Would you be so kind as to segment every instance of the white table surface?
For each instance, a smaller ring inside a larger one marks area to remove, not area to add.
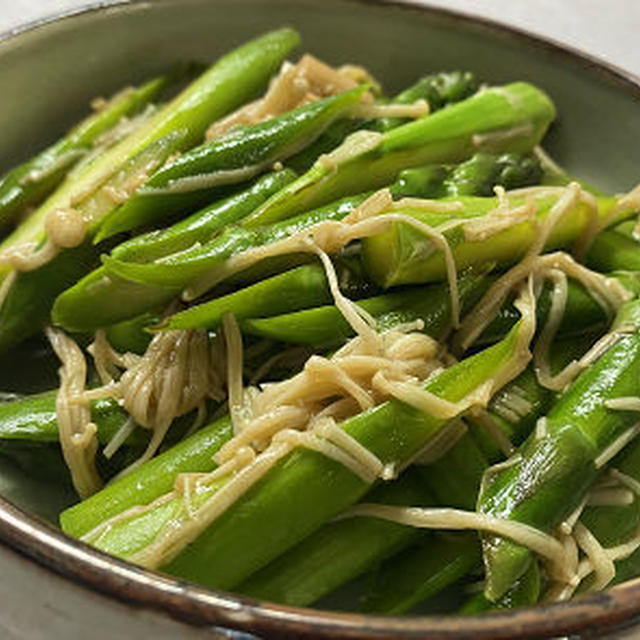
[[[413,0],[420,3],[449,8],[472,14],[477,14],[523,28],[532,32],[542,34],[592,54],[640,76],[640,47],[637,42],[640,31],[640,0]],[[91,4],[91,0],[0,0],[0,33],[37,19]]]

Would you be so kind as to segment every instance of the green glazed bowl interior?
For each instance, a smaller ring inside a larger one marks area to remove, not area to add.
[[[0,173],[52,140],[81,116],[90,100],[164,70],[179,60],[209,61],[259,33],[278,26],[291,25],[301,30],[304,49],[336,64],[351,62],[364,65],[392,92],[406,86],[419,75],[436,70],[470,70],[488,84],[524,80],[542,87],[553,99],[560,114],[544,145],[554,157],[579,177],[609,191],[629,190],[640,180],[640,84],[631,76],[558,46],[494,24],[400,2],[369,2],[353,0],[144,0],[107,3],[0,38],[0,122],[2,126]],[[320,638],[505,638],[550,637],[569,633],[596,634],[631,626],[640,615],[640,583],[635,581],[602,593],[587,595],[567,603],[471,618],[421,616],[390,618],[282,607],[198,588],[115,560],[67,538],[45,521],[53,522],[60,509],[74,501],[71,491],[32,479],[3,460],[0,471],[0,539],[13,550],[91,590],[151,611],[162,611],[195,627],[220,627],[254,633],[259,637]],[[0,386],[6,388],[22,376],[19,363],[5,361]]]

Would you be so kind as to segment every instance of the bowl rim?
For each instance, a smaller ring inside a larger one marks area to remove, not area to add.
[[[551,635],[574,633],[588,628],[590,632],[626,627],[640,621],[640,578],[601,592],[585,594],[570,601],[508,611],[469,616],[413,616],[399,617],[339,612],[281,605],[261,601],[227,592],[207,589],[186,581],[141,568],[97,550],[79,540],[67,536],[60,529],[21,509],[0,495],[0,542],[18,555],[35,562],[45,569],[117,601],[156,611],[196,627],[233,629],[267,638],[403,638],[496,640],[521,637],[547,637]],[[420,4],[420,0],[338,0],[346,5],[375,6],[432,15],[437,18],[463,24],[465,29],[480,29],[502,38],[523,43],[530,48],[543,50],[579,67],[588,68],[606,82],[616,85],[640,101],[640,76],[578,49],[519,27],[441,7]],[[101,0],[34,20],[0,33],[0,45],[52,24],[112,9],[170,4],[171,0]]]

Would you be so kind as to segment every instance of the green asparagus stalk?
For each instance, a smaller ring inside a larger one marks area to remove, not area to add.
[[[61,139],[31,159],[8,172],[0,181],[0,226],[4,226],[14,221],[16,216],[28,208],[39,204],[64,178],[68,171],[92,150],[104,134],[118,125],[123,118],[134,115],[152,102],[166,86],[170,79],[167,76],[156,78],[137,88],[128,88],[113,96],[105,105],[78,124]]]
[[[414,84],[393,98],[391,102],[399,104],[411,104],[422,98],[428,102],[430,113],[459,102],[475,94],[478,90],[478,84],[473,74],[469,72],[453,71],[455,72],[442,72],[425,76],[421,78]],[[379,131],[388,131],[407,122],[405,118],[383,118],[373,123],[373,129]]]
[[[478,503],[480,512],[525,523],[548,532],[575,508],[591,484],[601,464],[601,457],[616,440],[630,429],[637,420],[633,413],[606,409],[605,400],[621,396],[639,396],[640,390],[637,368],[640,358],[640,305],[636,300],[622,306],[615,325],[619,330],[626,329],[604,355],[578,377],[547,417],[544,434],[530,437],[518,451],[519,456],[509,468],[488,475]],[[528,549],[505,539],[486,536],[484,542],[484,557],[487,570],[486,596],[493,601],[498,600],[527,569],[533,559]]]
[[[436,338],[440,338],[447,334],[451,327],[450,307],[451,299],[447,291],[440,285],[409,288],[357,301],[358,305],[377,319],[378,330],[384,330],[399,324],[422,320],[424,324],[423,332]],[[353,330],[334,305],[328,305],[266,318],[252,317],[241,322],[243,332],[279,341],[311,346],[337,344],[353,336]],[[471,270],[462,274],[458,279],[459,297],[463,310],[470,308],[488,287],[490,279],[481,272]],[[168,326],[174,326],[170,318]]]
[[[580,520],[591,532],[605,548],[620,544],[636,533],[640,524],[640,501],[636,497],[631,505],[587,505],[581,515]],[[637,481],[640,481],[640,441],[636,439],[621,451],[608,465],[609,469],[614,469]]]
[[[313,603],[347,581],[354,578],[386,557],[390,558],[375,575],[372,590],[365,602],[365,609],[385,613],[404,613],[431,595],[465,575],[481,568],[481,556],[476,535],[434,536],[417,532],[409,527],[368,517],[359,517],[328,523],[238,586],[240,592],[263,599],[296,606],[305,606]],[[493,440],[490,447],[484,443],[486,428],[476,427],[462,437],[443,457],[427,466],[414,468],[412,477],[420,480],[421,499],[407,500],[404,476],[367,494],[365,501],[374,503],[431,506],[439,504],[465,509],[474,509],[482,475],[491,461],[499,460],[501,453]],[[511,442],[518,445],[529,432],[536,420],[550,404],[550,394],[536,384],[535,375],[529,368],[503,389],[489,407],[490,416]],[[500,395],[531,387],[529,411],[514,424],[503,419],[492,407],[505,400]],[[414,543],[418,539],[425,541],[398,555],[394,555],[396,551]],[[471,427],[472,416],[467,416],[464,421]],[[567,345],[561,344],[559,351],[567,351]]]
[[[374,580],[364,600],[363,607],[366,612],[394,615],[406,613],[419,603],[427,600],[467,575],[478,571],[481,565],[481,550],[476,534],[462,533],[464,534],[433,534],[424,536],[419,544],[393,556],[384,566],[384,570],[375,574]]]
[[[541,594],[541,583],[539,570],[537,564],[533,563],[527,570],[501,598],[495,602],[488,600],[483,593],[479,593],[469,599],[458,612],[463,615],[473,615],[488,612],[534,605],[538,602]]]
[[[342,116],[362,98],[368,87],[361,85],[353,89],[300,107],[292,111],[257,124],[243,127],[199,146],[169,162],[155,172],[127,202],[112,213],[102,224],[96,242],[115,234],[145,225],[156,224],[171,213],[187,210],[207,198],[220,186],[243,182],[268,169],[275,163],[281,161],[308,145],[333,121]]]
[[[56,409],[56,400],[57,390],[17,398],[0,406],[0,453],[22,469],[30,476],[35,476],[43,481],[61,486],[71,485],[69,472],[60,448]],[[107,399],[93,402],[91,408],[91,420],[97,427],[98,441],[104,445],[108,443],[128,419],[127,413],[114,401]],[[132,462],[143,451],[147,439],[142,431],[138,430],[131,434],[119,449],[110,457],[98,456],[96,462],[100,475],[107,479]]]
[[[86,241],[78,247],[64,251],[43,268],[17,274],[0,308],[0,354],[39,332],[47,323],[53,302],[58,293],[72,286],[98,263],[99,249]]]
[[[432,113],[446,106],[460,101],[468,97],[477,91],[478,86],[472,73],[466,72],[444,72],[423,77],[414,84],[396,96],[391,101],[396,104],[411,104],[419,100],[426,100],[429,106],[429,112]],[[340,145],[348,135],[360,129],[365,129],[384,132],[406,123],[407,119],[397,118],[380,118],[378,119],[361,121],[353,120],[341,120],[332,124],[313,144],[288,160],[287,165],[300,172],[306,171],[310,168],[320,155],[330,152]]]
[[[295,179],[296,174],[287,168],[279,171],[266,174],[255,180],[248,188],[216,202],[166,228],[138,235],[116,246],[111,253],[117,258],[139,262],[149,262],[168,255],[185,250],[197,243],[206,243],[228,225],[234,224],[256,208],[269,197]]]
[[[481,557],[477,543],[477,536],[473,535],[474,544],[464,544],[465,537],[433,536],[426,534],[423,542],[382,563],[376,572],[366,601],[368,611],[399,614],[408,612],[434,593],[468,573],[481,572]],[[463,419],[469,431],[443,456],[430,464],[416,467],[425,487],[437,504],[468,510],[474,510],[483,474],[490,464],[503,458],[504,454],[495,441],[472,414]],[[529,367],[494,396],[488,407],[487,415],[508,442],[515,446],[521,443],[531,431],[537,419],[547,411],[552,402],[551,393],[538,384],[533,369]],[[563,367],[579,353],[584,352],[584,346],[572,341],[557,341],[552,358],[552,371]],[[514,394],[518,397],[525,396],[529,402],[525,412],[512,414],[508,421],[504,416],[504,407],[514,407],[510,399]],[[429,544],[435,544],[433,552],[429,553]]]
[[[228,222],[237,221],[249,214],[256,204],[256,200],[265,201],[274,183],[265,180],[258,189],[258,183],[246,192],[202,212],[202,218],[197,214],[167,230],[143,236],[124,243],[113,251],[113,257],[122,261],[144,261],[161,258],[146,268],[158,276],[145,283],[133,282],[100,268],[85,277],[59,296],[54,305],[52,315],[54,322],[71,331],[89,331],[121,321],[161,307],[177,296],[179,292],[193,277],[192,270],[201,273],[239,252],[287,237],[323,220],[340,220],[367,198],[369,193],[346,198],[293,219],[261,229],[246,229],[230,227],[207,243],[206,236],[210,233],[212,237]],[[458,187],[455,177],[456,169],[436,167],[403,171],[390,189],[394,197],[413,196],[427,198]],[[464,170],[466,185],[471,174],[479,188],[484,188],[495,169],[487,171],[485,159],[476,157],[470,160]],[[530,175],[525,169],[526,160],[515,156],[497,162],[508,169]],[[161,257],[174,250],[180,251],[182,256],[166,257],[165,261],[175,266],[167,269]],[[202,249],[187,250],[194,242],[205,242]]]
[[[372,134],[349,138],[328,159],[322,158],[303,176],[274,196],[246,220],[246,225],[255,226],[282,220],[351,193],[381,187],[392,182],[402,169],[438,162],[461,162],[479,151],[502,152],[528,152],[540,141],[555,115],[555,110],[550,100],[542,91],[525,83],[515,83],[505,86],[488,89],[425,118],[393,129],[377,137]]]
[[[450,295],[441,285],[432,284],[420,287],[409,288],[359,300],[358,304],[377,319],[380,328],[385,328],[392,323],[409,322],[422,319],[425,325],[424,332],[437,338],[442,337],[449,325]],[[249,334],[289,343],[311,345],[336,343],[353,336],[352,330],[335,306],[327,305],[269,317],[252,317],[241,322],[243,330]],[[609,320],[601,305],[596,302],[579,283],[571,281],[565,313],[557,334],[560,339],[593,333],[604,328]],[[518,313],[513,304],[504,306],[478,339],[475,344],[490,344],[502,338],[517,320]],[[463,312],[474,304],[495,278],[491,275],[474,284],[467,275],[459,278],[459,294]],[[541,296],[536,310],[538,323],[542,325],[548,313],[550,302],[550,290],[546,287]],[[633,274],[615,274],[626,287],[637,295],[640,291],[640,282]],[[173,320],[169,319],[167,327],[173,326]]]
[[[601,271],[613,271],[617,270],[640,271],[640,243],[632,238],[612,229],[598,235],[591,246],[587,259],[589,266]]]
[[[79,537],[85,534],[104,521],[134,506],[148,504],[161,495],[171,490],[179,473],[212,471],[215,467],[213,456],[233,434],[230,420],[225,417],[204,428],[106,487],[94,495],[62,512],[60,516],[60,525],[67,534]]]
[[[57,389],[37,394],[25,396],[9,402],[0,404],[0,441],[27,441],[31,443],[57,443],[59,439],[55,405],[56,401]],[[116,401],[108,399],[92,402],[92,421],[98,426],[98,436],[101,443],[107,443],[111,439],[126,420],[128,416],[126,412]]]
[[[597,235],[590,246],[586,261],[590,267],[603,272],[618,271],[640,271],[640,261],[637,238],[633,237],[634,221],[630,220],[616,225]],[[587,190],[597,196],[601,197],[607,195],[602,190],[578,180],[556,164],[547,162],[544,167],[545,179],[546,183],[564,186],[573,181],[577,181]]]
[[[313,534],[240,584],[235,591],[261,599],[298,606],[309,605],[350,579],[359,575],[376,563],[392,555],[421,537],[421,532],[406,526],[373,518],[356,517],[339,520],[326,524]],[[432,505],[419,478],[407,470],[397,481],[374,488],[366,497],[372,501],[384,504],[427,506]],[[478,548],[477,555],[479,562],[480,556]]]
[[[594,334],[609,325],[610,319],[604,309],[588,292],[583,285],[576,281],[569,281],[567,301],[563,317],[557,332],[557,337],[565,339]],[[502,337],[511,326],[516,322],[519,315],[514,305],[510,303],[503,306],[496,317],[487,327],[479,337],[475,344],[484,344],[493,342]],[[614,272],[607,275],[618,280],[625,288],[635,296],[640,295],[640,279],[639,274],[628,272]],[[536,310],[538,326],[543,326],[551,305],[551,289],[546,285],[538,299]]]
[[[252,97],[261,89],[291,49],[299,43],[299,36],[291,29],[282,29],[267,34],[248,43],[221,58],[207,71],[154,116],[144,127],[122,141],[87,167],[52,195],[35,214],[2,244],[2,248],[30,241],[41,241],[44,221],[49,212],[59,208],[74,206],[82,209],[91,207],[89,222],[91,226],[99,224],[114,207],[113,201],[103,197],[94,202],[100,187],[118,180],[113,186],[123,183],[117,176],[139,154],[152,145],[162,146],[162,156],[154,156],[161,162],[172,153],[183,150],[198,142],[209,124]]]
[[[362,496],[368,487],[367,483],[340,464],[311,450],[296,448],[232,505],[185,550],[163,565],[164,570],[209,586],[230,588],[293,545]],[[390,401],[342,423],[341,427],[383,461],[399,463],[410,458],[441,428],[443,421],[395,401]],[[518,330],[514,329],[504,341],[447,369],[427,383],[426,388],[436,394],[453,401],[460,399],[506,365],[510,371],[519,342]],[[177,525],[187,514],[181,515],[182,496],[167,501],[139,517],[132,516],[112,525],[95,543],[102,550],[124,557],[130,557],[151,543],[168,519]],[[195,509],[215,493],[216,485],[202,488],[193,499]],[[304,507],[311,502],[314,506],[313,511]],[[259,533],[260,545],[252,538]]]
[[[179,294],[179,289],[164,284],[156,287],[142,285],[108,275],[101,267],[87,275],[78,282],[71,282],[69,292],[61,295],[53,306],[52,315],[54,322],[71,331],[90,331],[138,316],[149,311],[160,310]],[[262,177],[246,190],[216,203],[162,231],[148,233],[125,242],[114,249],[114,255],[133,260],[151,260],[168,252],[181,251],[216,234],[227,225],[248,214],[271,194],[292,179],[290,171],[282,171]]]
[[[192,307],[172,315],[155,327],[162,330],[177,329],[204,328],[214,329],[219,326],[225,313],[233,313],[237,321],[247,318],[258,318],[285,311],[299,310],[316,304],[320,301],[329,302],[331,297],[324,269],[318,264],[309,264],[292,269],[232,293]]]
[[[168,284],[182,287],[206,275],[206,282],[223,279],[228,276],[225,267],[226,260],[243,251],[287,238],[322,221],[340,219],[363,197],[339,200],[339,206],[332,205],[271,225],[249,229],[231,228],[210,243],[155,262],[146,264],[132,263],[105,256],[103,260],[108,271],[123,278],[146,284]],[[393,269],[394,273],[400,269],[409,274],[399,283],[422,282],[432,279],[443,279],[444,261],[440,252],[435,251],[430,240],[419,231],[402,223],[393,223],[392,230],[367,239],[363,243],[365,265],[376,280],[384,286],[390,286],[389,277],[384,278],[381,274]],[[464,242],[463,231],[457,227],[444,234],[461,255],[459,261],[464,266],[492,261],[494,256],[503,262],[515,260],[529,245],[534,235],[533,224],[526,222],[495,235],[482,244]],[[587,222],[589,211],[587,205],[577,205],[574,216],[569,216],[556,226],[550,237],[550,244],[566,243],[576,238]],[[498,204],[496,198],[462,196],[456,199],[465,209],[455,214],[458,218],[477,219],[495,209]],[[451,221],[452,213],[428,212],[409,205],[395,213],[404,213],[432,226]],[[559,196],[550,195],[541,199],[541,217],[546,213]],[[615,205],[613,199],[602,206],[602,217]],[[412,279],[408,276],[416,273],[425,274]],[[630,215],[630,211],[623,211],[619,216]],[[414,253],[413,247],[424,248]],[[409,239],[412,244],[409,254]],[[205,283],[199,289],[207,288]],[[384,243],[377,238],[384,238]]]
[[[147,349],[153,337],[153,336],[147,329],[159,322],[162,314],[163,309],[158,309],[157,312],[147,312],[132,319],[111,325],[105,329],[105,334],[109,343],[115,351],[122,353],[132,352],[139,355],[143,355]]]
[[[397,222],[386,232],[365,239],[362,244],[364,264],[373,280],[385,288],[401,284],[426,282],[442,279],[445,272],[444,256],[421,231],[402,222]],[[461,225],[443,233],[452,249],[458,268],[485,262],[493,262],[500,266],[512,264],[522,257],[535,239],[537,225],[526,221],[497,232],[482,241],[468,242]],[[549,233],[545,250],[569,248],[591,224],[592,211],[587,203],[579,202],[553,226]],[[617,207],[617,198],[598,198],[598,224],[613,224],[633,214],[633,208]],[[462,197],[456,199],[464,204],[464,210],[454,215],[464,220],[485,215],[499,206],[497,199]],[[549,194],[538,197],[536,218],[539,225],[549,214],[551,208],[561,196]],[[446,216],[407,209],[406,213],[422,222],[435,226],[446,221]],[[524,205],[526,196],[518,196],[511,201],[513,206]]]
[[[581,517],[582,521],[596,537],[605,548],[625,543],[631,536],[635,536],[640,528],[640,500],[636,497],[631,505],[622,507],[604,506],[587,506]],[[640,442],[636,439],[612,461],[610,467],[615,469],[640,483]],[[618,584],[637,577],[640,572],[640,547],[627,557],[616,562],[616,574],[611,586]]]
[[[152,166],[157,167],[173,153],[189,148],[199,141],[209,123],[251,98],[262,87],[287,54],[298,42],[297,33],[285,28],[263,36],[226,55],[139,129],[77,172],[58,189],[17,229],[0,246],[1,250],[28,243],[42,244],[45,224],[52,212],[72,208],[80,215],[90,236],[108,213],[114,208],[113,193],[130,190],[138,180],[144,179]],[[90,238],[78,247],[61,250],[57,257],[33,272],[19,274],[13,282],[0,312],[0,350],[5,350],[42,328],[56,296],[72,283],[56,276],[65,260],[74,262],[74,252],[84,253],[91,242]],[[39,278],[38,301],[32,301],[32,276]],[[82,276],[82,269],[77,269],[73,281]],[[6,277],[10,271],[6,267],[0,276]]]
[[[540,181],[541,167],[537,160],[527,155],[512,153],[499,154],[476,153],[469,159],[458,164],[443,164],[429,165],[416,169],[409,169],[402,171],[390,189],[395,199],[405,196],[415,197],[418,193],[420,197],[435,199],[458,196],[493,196],[495,186],[502,186],[507,190],[535,185]]]

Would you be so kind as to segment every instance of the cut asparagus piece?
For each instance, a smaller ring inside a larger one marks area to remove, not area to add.
[[[621,396],[640,396],[640,379],[637,374],[640,358],[640,302],[632,301],[621,307],[615,326],[622,332],[603,355],[577,378],[546,418],[543,432],[533,434],[522,446],[512,464],[503,470],[489,471],[477,507],[483,513],[528,524],[547,532],[576,508],[590,486],[610,447],[637,423],[637,416],[630,412],[610,410],[605,405],[606,400]],[[532,557],[530,550],[511,541],[493,536],[485,536],[483,545],[487,579],[485,594],[492,601],[499,599],[529,567]]]
[[[363,85],[348,91],[304,105],[287,113],[256,124],[239,128],[220,138],[216,138],[177,157],[158,169],[126,203],[111,213],[102,224],[96,239],[100,240],[143,225],[156,224],[172,213],[193,209],[194,204],[199,204],[222,186],[246,181],[267,170],[309,144],[333,121],[342,116],[361,99],[368,87]]]
[[[132,507],[148,504],[161,495],[172,489],[176,476],[180,473],[212,471],[215,467],[213,456],[233,434],[230,420],[225,417],[202,429],[193,435],[114,482],[89,498],[60,513],[60,525],[67,534],[79,537],[87,533],[104,521]]]
[[[309,605],[373,565],[420,538],[421,533],[409,527],[377,519],[357,517],[339,520],[327,524],[237,587],[238,592],[265,600],[298,606]],[[400,479],[393,483],[377,487],[367,494],[367,500],[386,504],[411,505],[430,505],[420,479],[407,472]],[[480,560],[478,543],[476,553],[478,564]]]
[[[526,206],[527,198],[534,197],[536,212],[534,218],[513,223],[469,239],[464,224],[475,217],[478,221],[472,224],[481,229],[485,223],[490,226],[494,221],[499,204],[498,199],[462,197],[455,199],[462,204],[458,213],[446,215],[408,209],[394,213],[405,213],[432,227],[448,222],[461,221],[443,234],[452,249],[458,269],[485,262],[492,262],[500,266],[507,266],[521,259],[537,237],[539,226],[548,218],[553,207],[565,193],[565,187],[533,189],[521,195],[516,190],[509,198],[510,207]],[[427,282],[444,279],[445,261],[442,253],[424,233],[404,222],[397,222],[387,231],[365,239],[363,243],[364,264],[373,280],[385,288],[402,284]],[[602,197],[597,199],[597,212],[594,208],[595,202],[589,194],[583,194],[549,230],[545,250],[570,248],[594,225],[611,225],[632,215],[635,207],[619,207],[617,198]]]
[[[427,100],[430,114],[446,106],[460,101],[468,97],[477,91],[478,86],[472,73],[466,72],[445,72],[423,77],[410,87],[396,96],[391,101],[395,104],[412,104],[419,100]],[[397,118],[385,117],[371,120],[342,120],[332,124],[322,136],[313,144],[287,161],[287,166],[291,166],[297,171],[304,172],[310,168],[320,155],[330,152],[340,145],[348,135],[360,129],[364,129],[384,132],[408,122],[406,118]]]
[[[346,195],[383,186],[393,181],[401,170],[430,163],[463,161],[479,151],[500,152],[529,152],[541,139],[555,116],[555,109],[549,98],[540,90],[526,83],[515,83],[506,86],[489,88],[467,99],[420,120],[397,127],[381,135],[369,132],[356,133],[331,154],[318,160],[308,172],[273,197],[246,220],[245,225],[255,226],[282,220]]]
[[[322,221],[342,219],[367,198],[369,193],[352,196],[284,222],[254,230],[230,227],[207,243],[210,225],[213,234],[222,229],[220,222],[237,221],[250,213],[257,200],[264,202],[276,178],[258,187],[258,183],[242,194],[224,201],[188,219],[165,231],[161,231],[126,242],[114,249],[112,256],[121,261],[145,262],[152,258],[157,261],[143,269],[147,284],[131,281],[108,272],[103,268],[92,272],[58,297],[52,312],[54,322],[69,330],[86,331],[112,324],[165,305],[198,274],[205,272],[238,252],[287,237]],[[528,174],[526,157],[495,158],[490,169],[486,157],[477,155],[459,168],[432,166],[400,172],[398,180],[389,187],[394,197],[434,197],[458,188],[458,170],[462,173],[466,190],[473,185],[480,189],[485,188],[492,175],[506,171]],[[192,240],[205,242],[202,248],[189,249]],[[176,244],[181,256],[167,256]]]
[[[367,483],[341,464],[312,450],[294,449],[214,521],[200,536],[179,554],[180,547],[174,547],[173,559],[161,561],[165,570],[210,586],[230,588],[303,538],[363,495],[368,487]],[[401,463],[417,453],[445,422],[396,401],[389,401],[342,423],[342,429],[384,462]],[[447,369],[427,383],[428,390],[452,401],[459,400],[499,371],[515,374],[513,357],[521,350],[519,326],[502,342]],[[168,520],[176,523],[189,515],[182,513],[183,496],[165,499],[155,508],[138,516],[134,514],[111,525],[95,542],[98,548],[123,557],[131,557],[151,544]],[[202,486],[193,498],[196,510],[224,484],[224,477],[210,485]],[[308,503],[314,503],[313,511],[303,507]],[[251,541],[259,532],[260,544]]]
[[[41,247],[47,239],[45,232],[52,215],[57,220],[62,214],[73,221],[74,234],[59,239],[61,246],[48,237],[49,248],[58,256],[27,274],[20,274],[11,284],[9,292],[0,310],[0,350],[5,350],[42,328],[46,322],[55,297],[72,283],[56,276],[60,266],[57,261],[73,260],[65,256],[79,250],[86,250],[98,225],[115,206],[114,197],[132,190],[173,153],[189,148],[199,141],[209,123],[251,98],[261,89],[299,39],[294,30],[282,29],[265,35],[224,56],[199,78],[135,132],[85,166],[66,181],[21,225],[0,246],[0,250],[14,249],[19,246]],[[31,292],[29,276],[34,274],[41,280],[38,293]],[[5,265],[0,271],[0,279],[8,277],[11,269]],[[74,282],[83,274],[74,273]]]
[[[404,614],[420,603],[430,598],[452,584],[481,568],[481,550],[476,534],[437,534],[424,536],[418,545],[392,557],[385,565],[385,570],[377,573],[364,602],[364,610],[372,613],[395,614]]]
[[[118,93],[91,115],[75,126],[67,135],[26,162],[13,169],[0,179],[0,226],[4,226],[11,222],[28,207],[38,205],[64,178],[70,169],[101,143],[101,137],[118,125],[122,119],[136,114],[152,102],[172,78],[167,76],[154,79],[138,88],[128,88]]]

